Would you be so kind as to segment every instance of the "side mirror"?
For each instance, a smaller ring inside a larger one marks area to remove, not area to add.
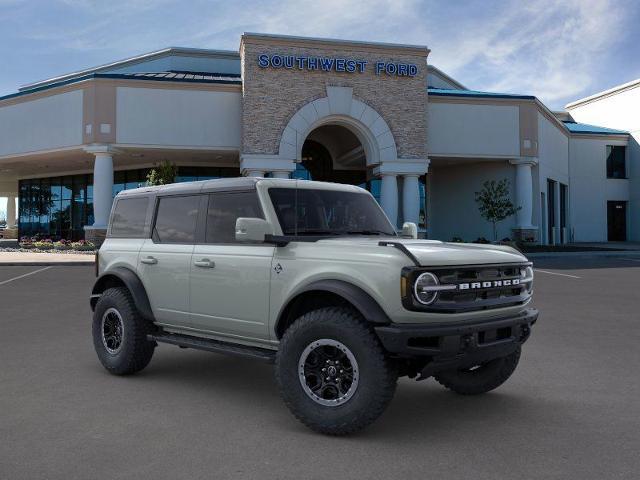
[[[271,232],[271,226],[266,220],[258,218],[249,218],[241,217],[236,219],[236,226],[235,237],[237,241],[244,242],[255,242],[260,243],[265,241],[265,235],[270,234]]]
[[[401,236],[413,239],[417,239],[418,237],[418,229],[416,224],[412,222],[405,222],[403,225],[402,229]]]

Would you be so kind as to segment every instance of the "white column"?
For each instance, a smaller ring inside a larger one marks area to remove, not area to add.
[[[403,222],[412,222],[416,224],[419,224],[420,204],[419,175],[409,175],[407,174],[403,176]]]
[[[266,172],[272,172],[275,178],[288,178],[288,172],[295,170],[295,161],[281,158],[277,155],[249,154],[241,154],[240,163],[240,170],[242,175],[253,177],[264,177]]]
[[[397,177],[395,173],[381,173],[381,206],[392,224],[395,228],[397,226],[398,194]]]
[[[7,214],[6,223],[8,229],[14,228],[16,224],[16,205],[15,201],[16,197],[14,196],[7,196]]]
[[[522,208],[516,213],[517,228],[522,229],[527,229],[536,228],[532,226],[533,203],[533,188],[532,165],[535,164],[535,160],[521,159],[511,161],[516,167],[516,180],[515,185],[516,205]]]
[[[288,171],[273,171],[272,174],[274,178],[287,179],[291,178],[290,177],[290,172]]]
[[[92,153],[95,157],[94,164],[93,197],[94,220],[93,229],[106,229],[108,224],[109,217],[113,201],[112,197],[113,181],[113,158],[114,150],[107,145],[97,145],[84,148],[88,153]]]

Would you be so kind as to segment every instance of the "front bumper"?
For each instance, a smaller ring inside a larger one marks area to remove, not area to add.
[[[481,321],[446,324],[421,325],[395,324],[375,327],[375,331],[383,346],[389,353],[402,357],[424,360],[425,365],[420,373],[422,379],[441,371],[471,367],[513,353],[528,339],[531,327],[538,319],[538,310],[529,307],[516,315]]]

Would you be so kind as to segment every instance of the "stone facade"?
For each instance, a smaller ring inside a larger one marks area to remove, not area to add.
[[[363,102],[378,112],[388,124],[395,140],[399,159],[426,159],[426,117],[427,99],[426,82],[428,49],[418,47],[412,48],[314,40],[282,39],[275,40],[266,36],[244,35],[240,48],[243,83],[242,142],[242,154],[277,155],[283,130],[292,116],[303,106],[316,99],[327,97],[327,86],[352,87],[353,98]],[[257,62],[260,54],[340,58],[368,61],[364,73],[352,73],[292,68],[261,68]],[[375,63],[379,61],[418,65],[415,76],[398,76],[375,73]]]

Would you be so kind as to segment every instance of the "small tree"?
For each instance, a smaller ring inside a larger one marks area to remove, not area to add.
[[[494,180],[484,182],[481,191],[475,193],[475,200],[478,205],[479,211],[482,217],[492,224],[493,230],[494,241],[497,241],[497,223],[515,214],[522,207],[515,207],[510,199],[509,188],[509,182],[506,178],[497,182]]]
[[[177,167],[173,164],[168,161],[163,161],[149,172],[147,176],[147,185],[151,186],[160,185],[164,185],[174,183],[177,175]]]

